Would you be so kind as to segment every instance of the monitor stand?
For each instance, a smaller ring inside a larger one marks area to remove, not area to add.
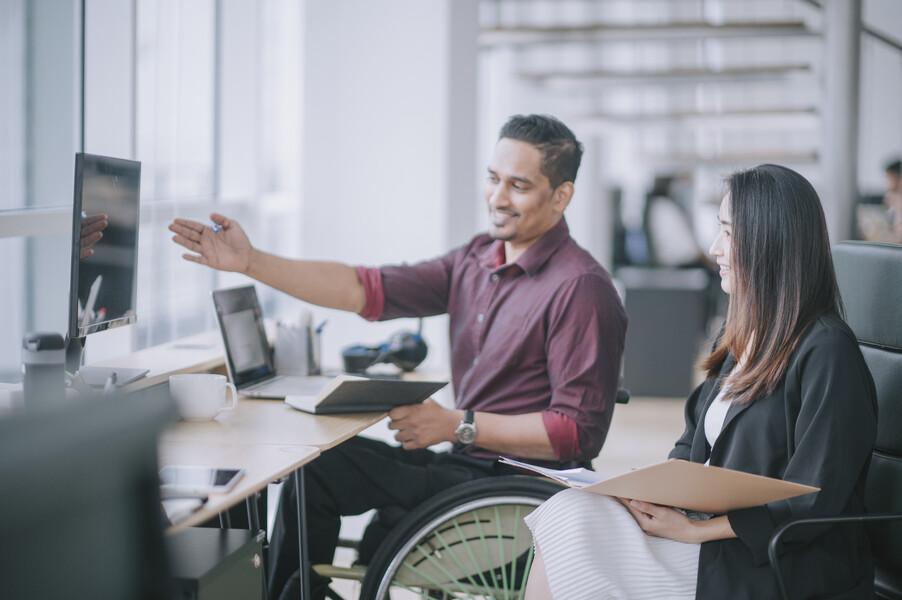
[[[135,368],[113,367],[83,366],[84,357],[85,337],[67,339],[66,356],[66,372],[79,376],[84,383],[92,387],[104,387],[109,383],[118,386],[122,386],[142,378],[148,374],[148,369]]]

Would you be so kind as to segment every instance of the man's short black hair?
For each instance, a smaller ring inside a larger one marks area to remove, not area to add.
[[[502,127],[499,134],[499,140],[505,138],[529,143],[539,149],[543,155],[541,171],[549,179],[552,189],[557,188],[561,183],[575,181],[584,148],[570,129],[555,117],[548,115],[534,115],[514,115]]]
[[[902,176],[902,160],[896,159],[886,164],[885,171],[898,177]]]

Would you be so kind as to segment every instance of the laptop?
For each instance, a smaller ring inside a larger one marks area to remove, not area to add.
[[[225,350],[227,370],[231,380],[242,395],[257,398],[283,399],[290,395],[315,395],[331,381],[331,377],[279,375],[274,368],[273,354],[265,333],[262,313],[255,287],[251,285],[214,291],[212,295]]]

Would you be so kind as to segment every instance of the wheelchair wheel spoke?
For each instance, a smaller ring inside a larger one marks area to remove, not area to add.
[[[426,560],[444,575],[452,584],[458,581],[456,577],[445,568],[433,555],[433,553],[424,551],[421,543],[416,548]],[[405,565],[419,575],[427,579],[441,591],[448,594],[453,594],[455,590],[442,583],[437,582],[424,571],[410,565],[405,560]]]
[[[430,587],[417,589],[417,587],[406,584],[395,579],[392,583],[392,587],[405,589],[419,595],[422,598],[429,598],[428,593],[433,589],[440,591],[444,594],[451,594],[452,590],[447,589],[445,585],[435,580],[426,573],[424,573],[417,568],[411,566],[405,562],[401,567],[407,569],[412,573],[429,582]]]
[[[482,570],[474,554],[471,545],[465,542],[464,547],[473,565],[473,570],[481,582],[481,586],[488,591],[492,587],[485,579],[483,575]],[[461,540],[467,539],[466,538],[458,523],[457,519],[455,519],[453,524]],[[478,519],[478,516],[474,511],[473,516],[474,519]]]
[[[533,544],[529,549],[527,555],[527,559],[524,571],[524,578],[528,578],[531,568],[535,552],[535,547]],[[523,581],[518,597],[519,600],[523,600],[525,595],[526,587],[526,581]]]
[[[497,543],[497,549],[499,554],[500,562],[499,570],[501,571],[502,579],[502,590],[504,594],[504,599],[509,600],[508,594],[509,590],[507,572],[505,569],[505,563],[504,540],[501,526],[502,522],[498,506],[497,505],[493,507],[494,511]]]
[[[395,536],[374,565],[369,567],[363,588],[365,594],[385,600],[420,598],[424,600],[523,600],[525,586],[535,553],[531,532],[522,520],[545,498],[556,491],[551,486],[528,483],[518,477],[511,477],[511,483],[481,487],[496,488],[495,494],[469,499],[459,492],[416,515],[406,531]]]
[[[514,528],[513,535],[511,539],[510,579],[511,585],[510,591],[515,597],[518,591],[517,586],[517,579],[516,575],[518,558],[517,553],[517,547],[518,537],[520,532],[521,520],[520,516],[521,512],[521,505],[515,505],[514,522]],[[521,588],[524,586],[521,578],[520,584]]]
[[[474,519],[479,538],[480,541],[485,550],[484,552],[484,556],[488,556],[491,547],[487,539],[484,531],[482,525],[481,521],[478,517]],[[492,577],[492,587],[494,587],[494,577],[490,575],[488,576]]]
[[[461,562],[457,555],[457,551],[450,545],[446,542],[441,532],[442,527],[436,530],[435,535],[441,544],[444,552],[451,557],[460,573],[465,576],[468,583],[474,587],[479,587],[468,572],[469,571]],[[452,522],[459,537],[459,544],[465,547],[468,546],[466,538],[460,532],[456,517]],[[479,573],[478,568],[474,573]],[[459,576],[456,580],[460,581]]]

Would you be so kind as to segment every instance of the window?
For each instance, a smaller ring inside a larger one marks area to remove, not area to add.
[[[239,219],[254,241],[275,252],[296,254],[299,209],[301,33],[301,8],[292,0],[245,2],[138,0],[132,5],[108,7],[109,14],[86,12],[90,31],[94,19],[123,24],[118,36],[92,36],[84,70],[102,76],[85,80],[81,67],[81,3],[34,3],[24,0],[0,2],[0,74],[5,88],[0,100],[0,278],[13,284],[0,301],[0,307],[11,326],[0,331],[0,382],[19,378],[20,342],[25,331],[40,329],[64,332],[67,322],[69,244],[74,153],[80,150],[85,122],[80,101],[104,95],[102,90],[83,90],[87,82],[128,81],[133,88],[134,107],[102,126],[115,128],[142,166],[142,201],[139,258],[137,324],[129,329],[132,349],[157,344],[216,326],[209,294],[213,288],[247,281],[237,275],[216,273],[181,259],[182,250],[171,242],[168,224],[175,215],[203,220],[214,209]],[[121,73],[105,61],[126,46],[134,53],[130,72]],[[261,286],[258,290],[267,313],[274,314],[282,305],[278,293]],[[89,362],[105,342],[101,338],[88,343]]]
[[[20,376],[21,340],[25,332],[39,330],[63,331],[67,323],[69,236],[71,213],[73,158],[80,146],[79,95],[80,67],[78,6],[74,3],[37,3],[24,0],[6,0],[0,4],[0,78],[4,89],[0,96],[0,259],[0,278],[6,286],[0,302],[4,325],[0,330],[0,381],[17,380]]]
[[[137,14],[137,149],[144,166],[144,179],[137,335],[139,348],[215,327],[209,290],[246,281],[241,277],[209,271],[181,259],[182,250],[171,243],[167,226],[173,217],[180,216],[205,221],[210,211],[217,210],[239,220],[253,241],[277,240],[280,245],[266,249],[289,254],[295,252],[298,205],[297,169],[300,163],[299,145],[300,7],[288,0],[270,0],[259,6],[249,3],[180,2],[175,0],[139,0]],[[258,291],[269,315],[278,308],[276,293],[262,286]]]

